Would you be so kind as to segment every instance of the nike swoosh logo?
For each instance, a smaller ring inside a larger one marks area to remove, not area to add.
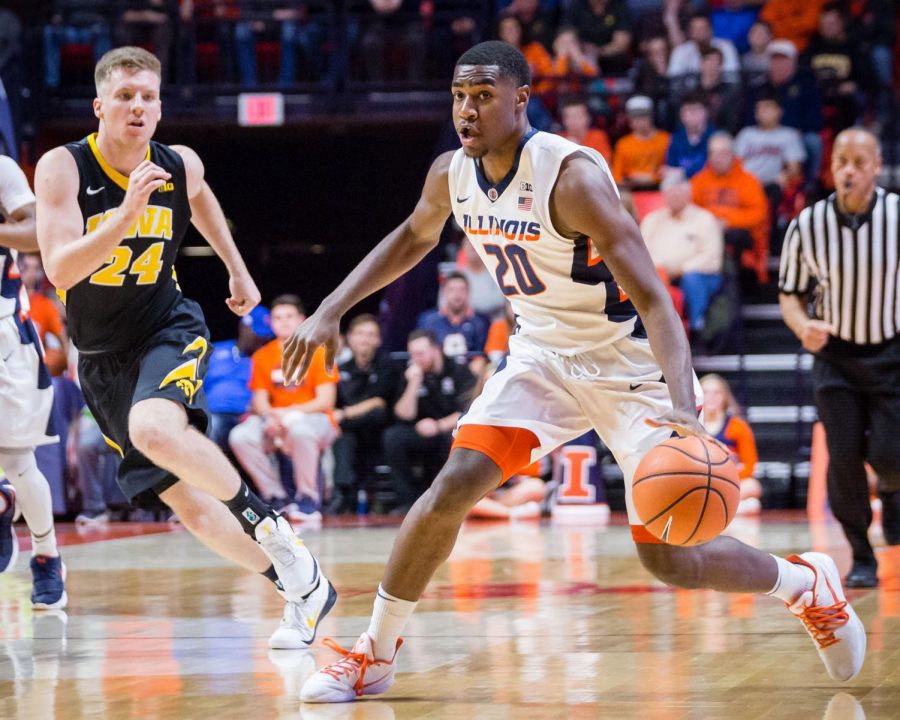
[[[630,390],[633,391],[641,387],[644,383],[639,383],[635,384],[633,383],[629,385]]]
[[[467,201],[472,197],[470,196],[466,196],[468,197],[462,198],[457,197],[456,200],[458,204],[459,204],[463,203]]]
[[[104,190],[106,186],[102,186],[96,189],[93,188],[89,186],[86,190],[87,195],[94,195]]]
[[[319,613],[316,613],[316,615],[306,621],[308,626],[311,630],[315,629],[317,621],[319,617]]]

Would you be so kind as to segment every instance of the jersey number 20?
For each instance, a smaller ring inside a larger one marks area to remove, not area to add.
[[[546,290],[545,284],[539,279],[530,262],[527,251],[523,247],[516,245],[511,245],[500,246],[496,244],[484,244],[483,248],[487,253],[496,257],[498,261],[495,273],[498,284],[502,292],[507,296],[522,294],[529,296],[540,294]],[[511,268],[517,285],[506,284],[506,276]]]
[[[156,242],[151,245],[132,262],[133,250],[126,246],[120,246],[115,248],[107,260],[107,264],[90,276],[90,283],[98,285],[120,287],[124,284],[126,272],[137,276],[136,285],[150,285],[155,283],[163,266],[162,255],[164,247],[164,242]]]

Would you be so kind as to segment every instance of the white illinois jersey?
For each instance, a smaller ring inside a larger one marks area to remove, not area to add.
[[[492,185],[484,175],[479,160],[467,157],[460,148],[452,159],[449,171],[449,186],[454,216],[511,304],[518,321],[517,334],[561,355],[569,356],[607,345],[629,335],[645,338],[644,330],[633,305],[620,289],[602,258],[598,256],[589,237],[565,238],[554,228],[550,215],[550,199],[563,159],[577,152],[589,156],[613,180],[605,161],[599,154],[556,135],[532,130],[523,137],[511,170],[498,184]]]

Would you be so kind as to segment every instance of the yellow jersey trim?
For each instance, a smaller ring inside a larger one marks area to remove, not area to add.
[[[104,173],[121,188],[127,191],[129,182],[129,178],[116,170],[110,165],[102,155],[97,145],[96,138],[98,133],[92,133],[87,138],[90,148],[94,156]],[[148,144],[146,159],[150,161],[151,151]]]
[[[103,438],[107,445],[108,445],[112,448],[117,451],[120,457],[124,458],[124,454],[121,447],[111,439],[104,435],[102,435]]]

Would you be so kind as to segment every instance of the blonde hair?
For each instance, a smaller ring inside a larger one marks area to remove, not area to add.
[[[701,385],[708,380],[719,383],[725,396],[725,412],[735,416],[742,416],[742,411],[740,406],[736,400],[728,382],[721,376],[715,373],[710,373],[705,375],[700,379]]]
[[[108,80],[114,71],[121,69],[134,73],[143,70],[148,70],[156,74],[161,78],[161,63],[157,57],[142,48],[133,46],[126,46],[113,49],[104,54],[96,64],[94,76],[96,89],[98,94],[100,93],[100,86]]]

